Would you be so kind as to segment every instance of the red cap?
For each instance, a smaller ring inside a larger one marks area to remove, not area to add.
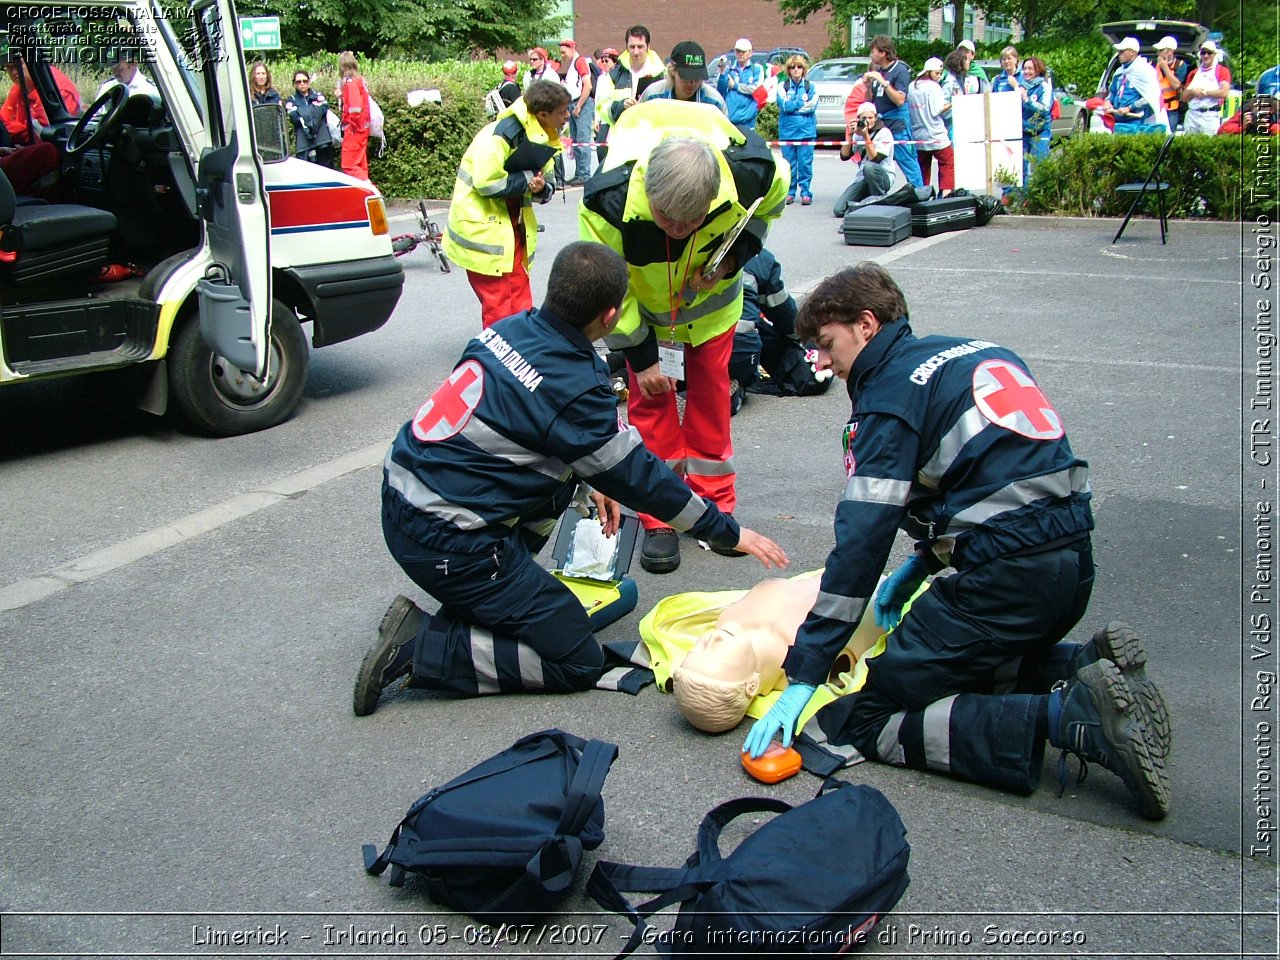
[[[567,39],[559,41],[559,46],[567,46],[576,49],[576,42],[571,39]]]

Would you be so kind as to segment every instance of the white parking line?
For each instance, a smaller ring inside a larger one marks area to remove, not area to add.
[[[259,489],[241,494],[138,535],[0,588],[0,611],[19,609],[60,592],[75,584],[88,581],[313,489],[328,481],[380,463],[388,446],[388,440],[379,442],[294,474]]]

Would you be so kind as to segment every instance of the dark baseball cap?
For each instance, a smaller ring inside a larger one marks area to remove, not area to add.
[[[706,81],[708,77],[705,52],[700,45],[692,41],[682,41],[674,46],[671,56],[671,61],[681,79]]]

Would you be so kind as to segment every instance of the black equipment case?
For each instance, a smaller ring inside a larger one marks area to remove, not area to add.
[[[891,246],[909,237],[912,231],[912,216],[909,208],[900,206],[870,205],[851,209],[845,216],[843,226],[844,237],[846,245]]]
[[[968,229],[977,225],[976,220],[977,201],[971,196],[930,199],[910,206],[912,235],[918,237],[928,237],[943,233]]]

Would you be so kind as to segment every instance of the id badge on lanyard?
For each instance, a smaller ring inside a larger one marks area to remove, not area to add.
[[[662,375],[682,381],[685,377],[685,363],[684,344],[673,340],[658,340],[658,346],[659,368]]]

